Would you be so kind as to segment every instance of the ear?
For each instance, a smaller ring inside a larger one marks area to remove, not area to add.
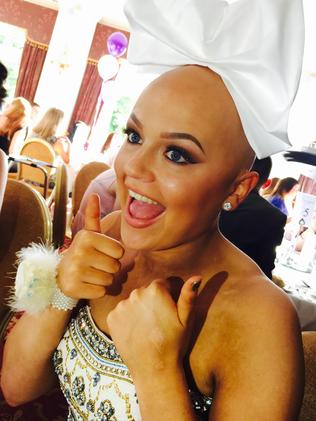
[[[254,171],[250,171],[243,174],[236,179],[234,183],[232,191],[226,199],[225,202],[229,202],[232,206],[231,211],[237,208],[239,204],[243,202],[251,191],[256,186],[259,177],[258,173]]]

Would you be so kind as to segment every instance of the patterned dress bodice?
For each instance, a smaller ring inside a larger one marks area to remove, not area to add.
[[[53,356],[55,370],[59,378],[62,390],[69,404],[69,410],[68,421],[93,421],[97,420],[106,421],[141,421],[136,391],[128,369],[119,355],[113,342],[102,332],[96,326],[92,318],[89,307],[85,306],[79,312],[76,318],[72,319],[64,336]],[[197,415],[197,420],[206,420],[212,399],[195,392],[190,392],[193,405]]]

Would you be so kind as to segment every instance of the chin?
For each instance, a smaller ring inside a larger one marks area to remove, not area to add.
[[[130,226],[124,221],[122,221],[121,226],[121,239],[125,247],[133,250],[140,251],[148,251],[160,249],[159,245],[158,232],[154,233],[152,229],[144,228],[135,228]]]

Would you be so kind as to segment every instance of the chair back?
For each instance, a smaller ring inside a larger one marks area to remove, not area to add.
[[[6,186],[8,175],[8,158],[4,151],[0,149],[0,212],[2,206],[4,194]]]
[[[22,163],[18,163],[18,179],[26,182],[30,184],[46,198],[47,194],[47,184],[50,177],[52,171],[51,167],[40,166],[36,167]],[[20,155],[27,157],[53,165],[56,157],[53,147],[47,142],[43,140],[39,139],[28,139],[23,145],[20,151]]]
[[[101,173],[105,171],[110,168],[107,164],[100,162],[95,161],[87,164],[82,167],[79,171],[74,181],[72,193],[72,213],[74,217],[79,209],[82,198],[85,192],[91,181],[95,178]]]
[[[307,332],[302,332],[303,344],[304,349],[305,369],[305,385],[303,403],[301,408],[300,415],[298,421],[316,421],[316,331],[309,331]]]
[[[53,195],[53,205],[54,209],[53,214],[53,243],[56,249],[63,245],[66,231],[67,215],[68,189],[68,180],[67,169],[64,163],[57,167],[55,185]]]
[[[6,187],[2,209],[0,216],[0,228],[1,232],[0,241],[0,320],[8,308],[6,302],[10,287],[14,284],[14,280],[16,269],[15,265],[16,257],[16,252],[22,248],[27,246],[32,242],[40,242],[47,243],[52,241],[52,223],[48,208],[42,196],[30,186],[23,182],[9,179]]]

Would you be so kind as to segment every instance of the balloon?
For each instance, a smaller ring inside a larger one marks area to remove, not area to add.
[[[107,47],[110,54],[114,57],[119,57],[123,55],[126,51],[128,43],[128,39],[127,38],[123,33],[119,32],[114,32],[108,37],[107,42]]]
[[[110,79],[114,77],[118,72],[119,68],[119,64],[116,58],[111,55],[104,55],[99,59],[98,64],[98,71],[101,78],[105,81]]]

